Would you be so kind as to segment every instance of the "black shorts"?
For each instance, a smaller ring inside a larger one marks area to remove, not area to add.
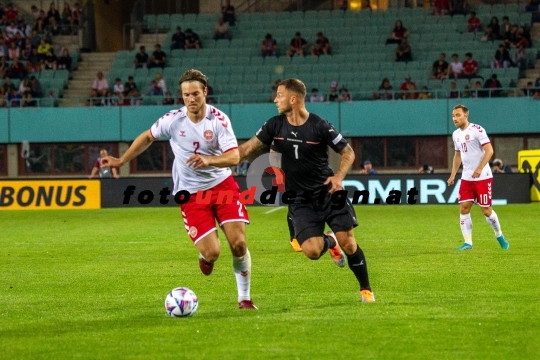
[[[352,227],[358,226],[354,209],[347,198],[345,205],[340,209],[333,209],[329,193],[322,204],[315,202],[308,204],[289,204],[289,212],[292,218],[297,239],[300,245],[309,238],[314,237],[322,236],[325,228],[325,224],[328,224],[332,231],[335,232],[346,230]]]

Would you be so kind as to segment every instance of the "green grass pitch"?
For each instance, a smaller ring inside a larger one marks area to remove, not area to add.
[[[102,209],[95,211],[0,211],[0,359],[378,359],[538,359],[540,352],[540,252],[539,232],[540,204],[495,206],[511,249],[503,252],[477,206],[472,208],[474,250],[465,252],[454,251],[462,242],[457,205],[365,205],[356,208],[360,226],[355,229],[356,238],[366,253],[372,285],[377,303],[361,304],[356,281],[348,268],[338,269],[327,254],[318,261],[309,261],[302,253],[294,253],[289,246],[285,208],[269,213],[269,207],[249,207],[252,223],[247,229],[248,243],[252,256],[252,297],[259,311],[237,310],[236,292],[230,252],[222,234],[222,253],[211,276],[205,277],[198,268],[197,252],[188,239],[177,208]],[[185,285],[195,291],[200,300],[198,312],[191,318],[169,318],[163,304],[168,290]]]

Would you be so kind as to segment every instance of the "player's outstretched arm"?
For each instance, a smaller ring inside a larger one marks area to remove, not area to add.
[[[105,157],[101,159],[101,164],[104,168],[106,166],[115,167],[119,167],[127,163],[136,157],[148,148],[152,143],[155,139],[151,134],[149,129],[139,135],[120,159],[109,156]]]
[[[342,182],[352,165],[355,159],[355,155],[353,150],[348,143],[347,146],[338,153],[341,155],[341,160],[339,168],[333,176],[327,178],[324,184],[331,184],[331,188],[329,189],[329,193],[333,193],[336,191],[343,189]]]
[[[264,147],[266,145],[259,140],[256,136],[255,136],[251,138],[251,139],[239,146],[238,151],[239,149],[239,157],[240,157],[239,161],[246,157],[251,153]]]
[[[451,174],[448,180],[447,181],[448,185],[452,185],[454,184],[454,180],[460,165],[461,165],[461,154],[459,151],[455,151],[453,159],[453,164]]]
[[[210,166],[223,167],[227,167],[234,166],[238,164],[240,159],[238,149],[234,149],[226,152],[224,154],[217,156],[208,156],[197,154],[190,156],[187,161],[187,165],[192,167],[194,170],[198,169],[202,167]]]

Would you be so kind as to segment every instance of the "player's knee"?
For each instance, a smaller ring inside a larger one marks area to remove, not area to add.
[[[201,252],[205,260],[212,263],[217,261],[220,255],[220,249],[218,248],[216,249],[208,249],[204,251]]]
[[[304,252],[305,256],[312,260],[316,260],[320,258],[321,256],[321,251],[317,249],[309,248],[306,249],[302,248],[303,252]]]
[[[355,237],[347,237],[346,241],[339,244],[344,252],[349,255],[354,254],[358,246],[354,238]]]
[[[239,257],[245,255],[247,247],[246,243],[244,239],[238,239],[238,240],[231,243],[230,245],[231,251],[233,255]]]

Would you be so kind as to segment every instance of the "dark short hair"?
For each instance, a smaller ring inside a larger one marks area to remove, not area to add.
[[[296,36],[301,36],[301,33],[300,32],[296,32],[295,35]]]
[[[129,76],[128,79],[128,80],[132,80],[135,78],[133,76]]]
[[[140,46],[139,50],[140,49],[141,50],[145,49],[145,47],[144,45]]]
[[[304,99],[306,95],[306,88],[304,83],[298,79],[292,78],[291,78],[283,80],[279,85],[279,86],[283,86],[288,90],[293,92],[301,96],[302,99]]]
[[[468,52],[464,55],[467,57],[471,57],[472,59],[472,53],[470,52]]]
[[[115,82],[120,81],[122,80],[120,78],[116,78],[115,81]]]
[[[193,69],[191,69],[187,71],[183,73],[183,74],[180,78],[179,83],[180,87],[183,82],[199,81],[203,86],[204,89],[208,86],[208,80],[207,78],[201,71]]]
[[[315,35],[319,36],[323,36],[323,33],[321,32],[319,32]]]
[[[271,39],[272,37],[273,36],[269,33],[267,33],[265,37],[265,39]]]
[[[452,54],[452,57],[458,57],[458,55],[459,54],[456,53]]]
[[[454,105],[453,110],[459,109],[463,109],[461,110],[466,114],[468,114],[469,110],[466,106],[461,104]]]

